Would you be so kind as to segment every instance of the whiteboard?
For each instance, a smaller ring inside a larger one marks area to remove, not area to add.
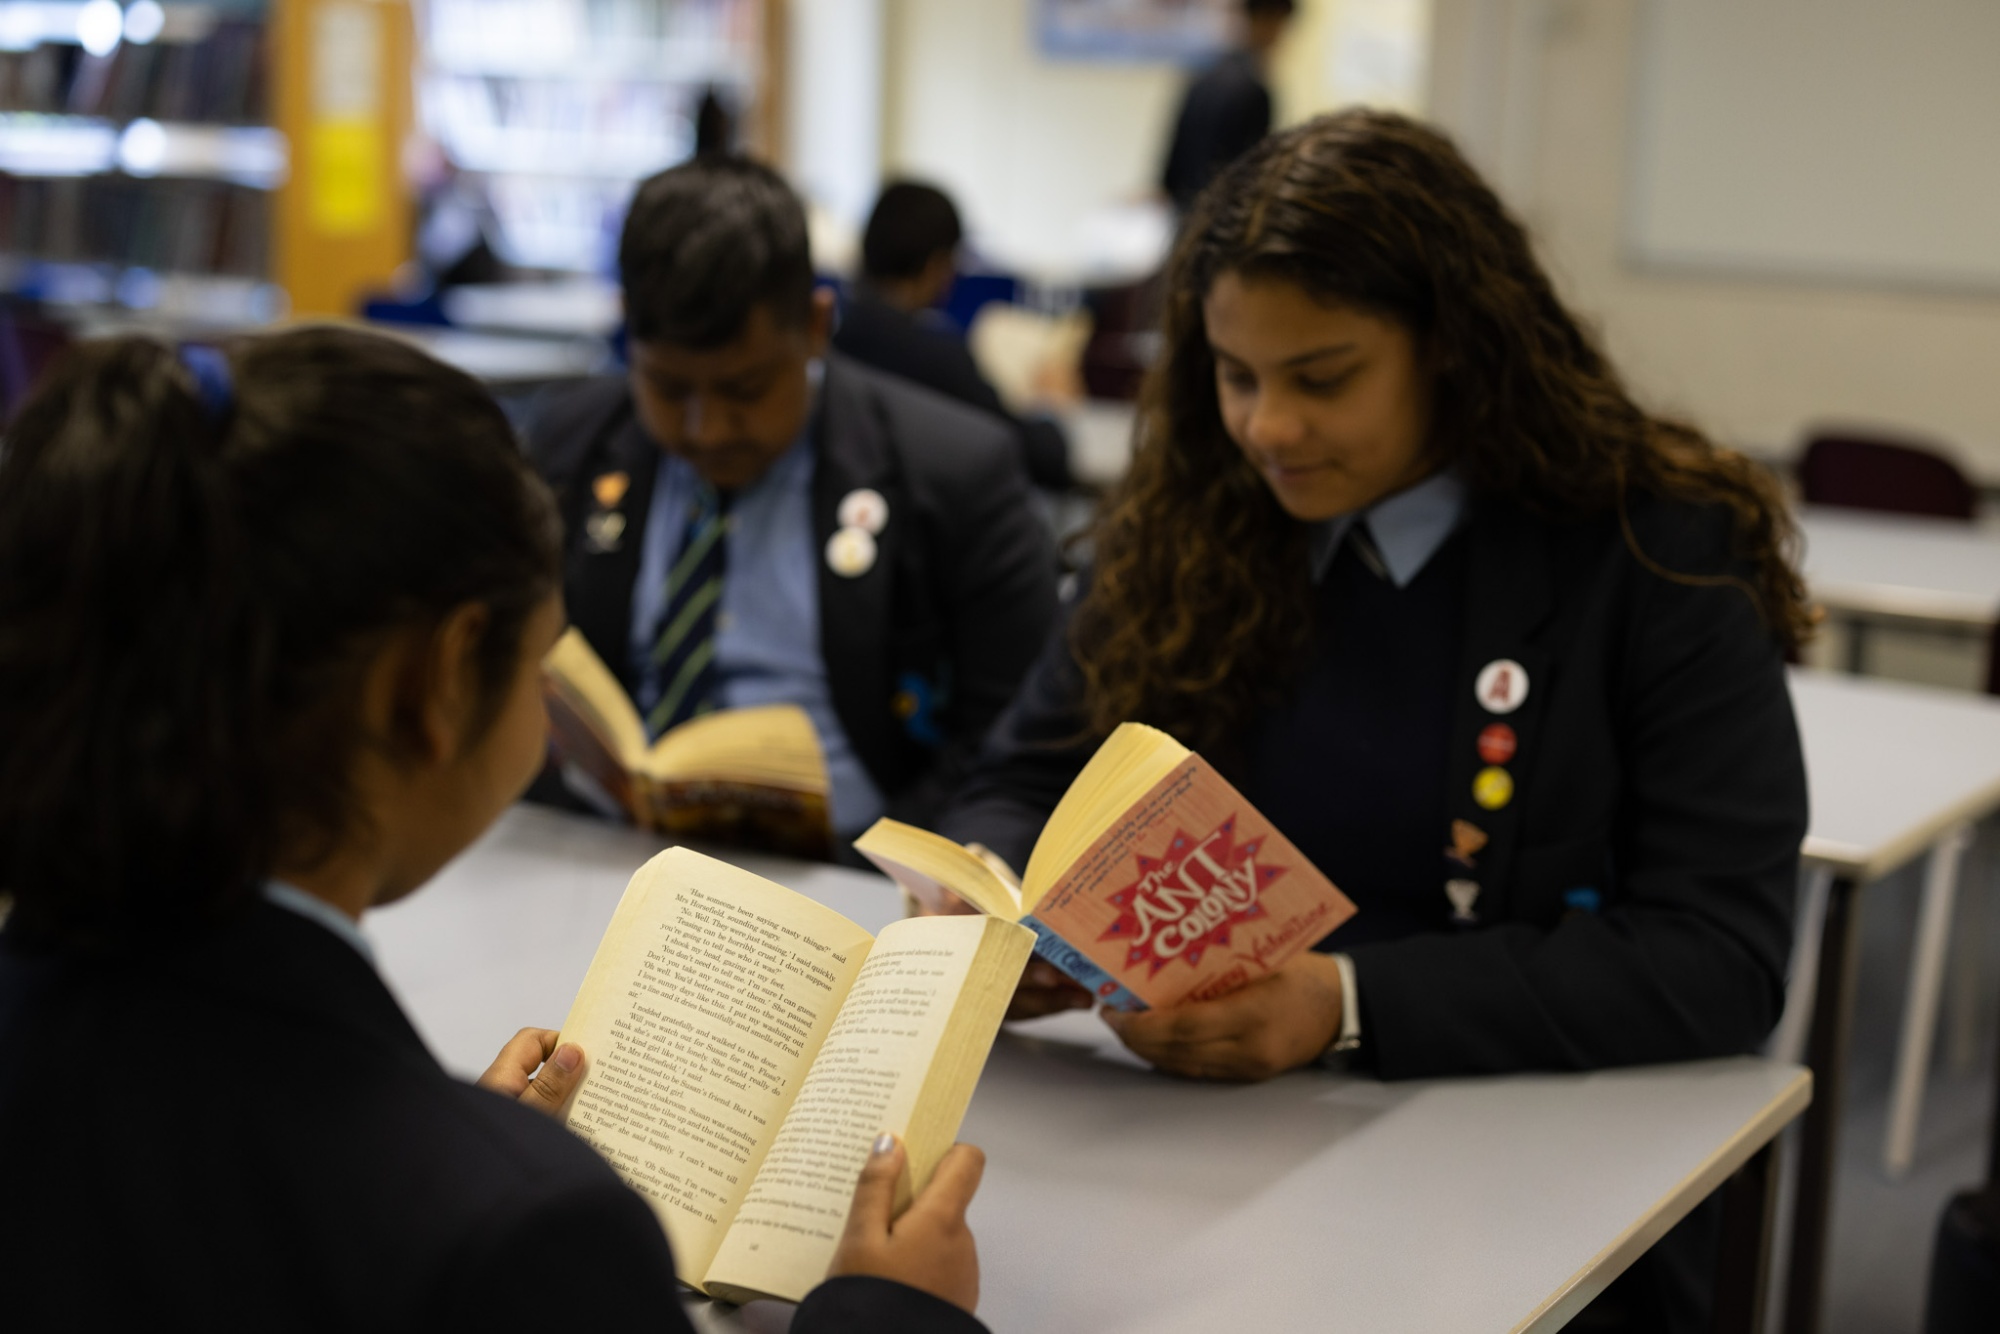
[[[1643,266],[1779,277],[1982,291],[2000,290],[2000,0],[1646,0],[1639,29],[1625,230],[1630,255]]]

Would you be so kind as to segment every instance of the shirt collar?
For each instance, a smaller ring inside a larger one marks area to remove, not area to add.
[[[1313,582],[1322,580],[1354,522],[1364,521],[1393,583],[1399,588],[1408,587],[1461,521],[1466,507],[1467,488],[1454,469],[1444,469],[1364,510],[1335,516],[1316,524],[1309,545]]]
[[[271,880],[264,884],[263,895],[270,903],[318,923],[348,943],[373,967],[376,963],[374,949],[355,922],[331,904],[297,887],[281,881]]]

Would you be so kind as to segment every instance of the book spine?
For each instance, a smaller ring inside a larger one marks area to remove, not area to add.
[[[1034,952],[1088,990],[1099,1003],[1109,1008],[1124,1010],[1145,1010],[1149,1006],[1035,916],[1022,918],[1022,924],[1034,930],[1037,938]]]

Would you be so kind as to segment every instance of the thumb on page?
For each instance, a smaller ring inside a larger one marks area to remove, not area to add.
[[[575,1043],[562,1043],[542,1065],[520,1098],[521,1102],[552,1115],[560,1115],[581,1083],[586,1061],[581,1050]]]
[[[895,1191],[906,1164],[906,1153],[900,1138],[885,1130],[874,1142],[858,1179],[846,1229],[850,1237],[857,1239],[878,1239],[886,1235],[893,1220]]]

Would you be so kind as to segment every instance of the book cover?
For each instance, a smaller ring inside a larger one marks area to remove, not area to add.
[[[1159,1007],[1222,995],[1274,970],[1354,915],[1354,905],[1205,761],[1191,753],[1159,781],[1076,860],[1041,898],[1027,924],[1038,931],[1038,953],[1090,989],[1100,1002],[1114,1008]]]

